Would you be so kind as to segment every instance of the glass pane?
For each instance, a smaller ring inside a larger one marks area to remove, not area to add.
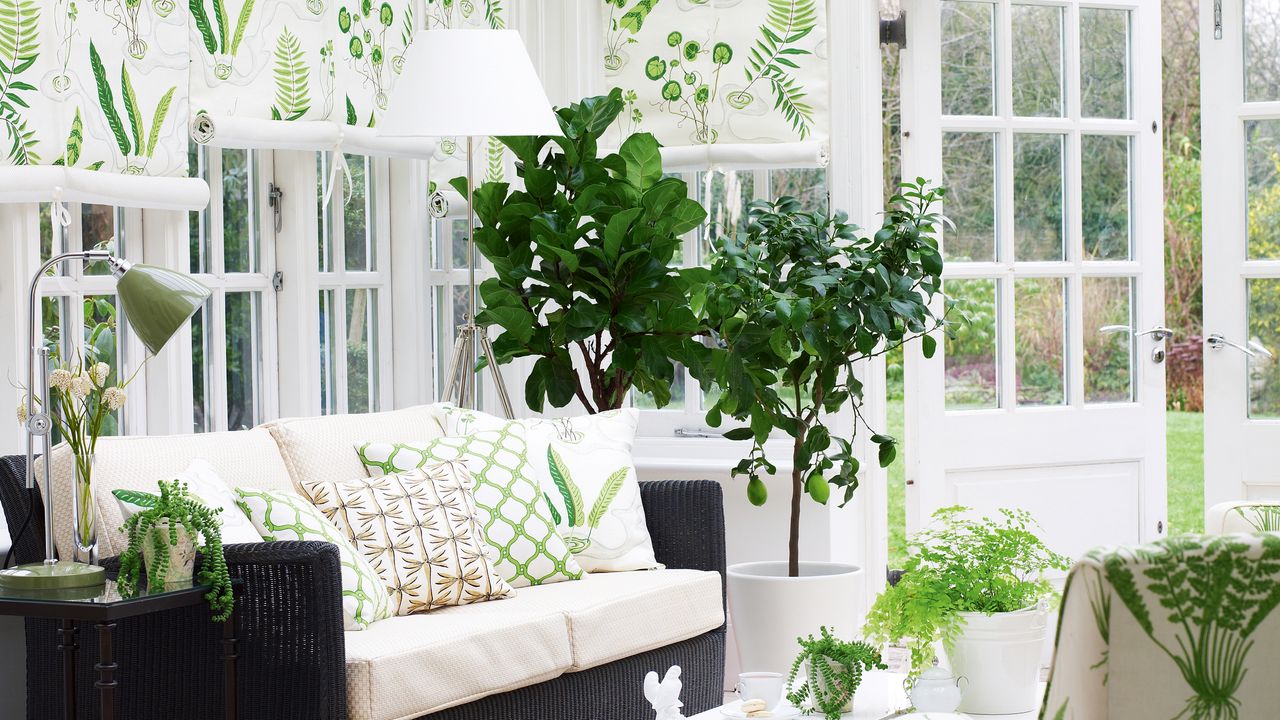
[[[671,400],[662,410],[681,410],[685,408],[686,385],[686,368],[682,365],[676,363],[674,379],[670,386],[671,392]],[[651,394],[632,390],[632,404],[635,408],[650,410],[657,409],[656,403]]]
[[[118,223],[116,210],[113,206],[84,204],[80,206],[81,238],[81,250],[102,249],[111,250],[120,255],[124,255],[123,234],[123,214],[121,214]],[[84,275],[110,275],[110,268],[103,261],[85,264]]]
[[[1065,283],[1064,278],[1017,278],[1014,282],[1015,337],[1017,404],[1021,406],[1030,405],[1060,405],[1066,402],[1065,362],[1066,334],[1065,328],[1066,318]]]
[[[221,173],[223,216],[222,222],[224,270],[228,273],[240,273],[255,272],[258,264],[257,255],[256,188],[253,151],[228,149],[221,151],[222,164]]]
[[[1064,136],[1056,134],[1014,134],[1014,225],[1015,259],[1019,261],[1055,261],[1064,259]]]
[[[317,186],[316,193],[318,244],[318,267],[321,272],[329,272],[333,266],[332,251],[332,243],[333,231],[327,206],[324,201],[330,182],[341,181],[340,176],[336,178],[331,170],[331,157],[329,153],[321,152],[316,154],[317,170]],[[334,195],[339,192],[341,188],[334,188]]]
[[[209,217],[207,210],[188,213],[190,273],[210,273],[208,255],[208,239]],[[191,141],[188,152],[188,170],[190,176],[205,179],[208,183],[209,177],[207,164],[208,149]]]
[[[1081,112],[1084,117],[1105,118],[1129,118],[1129,25],[1130,11],[1092,8],[1080,8],[1081,70],[1080,74]]]
[[[1133,280],[1125,277],[1103,278],[1087,277],[1082,279],[1084,335],[1084,394],[1086,403],[1127,402],[1133,399],[1132,366],[1134,339],[1131,328],[1135,326],[1132,310]]]
[[[956,224],[954,229],[944,229],[944,253],[947,260],[970,261],[993,261],[997,258],[996,223],[996,135],[992,133],[965,133],[951,132],[943,134],[943,184],[949,189],[945,201],[945,213]]]
[[[708,210],[708,222],[699,229],[700,236],[699,249],[701,259],[710,259],[713,243],[726,233],[734,233],[745,230],[748,223],[747,206],[755,197],[755,177],[753,171],[719,171],[710,173],[698,173],[696,182],[699,202]],[[675,264],[684,261],[681,257],[672,259]]]
[[[446,315],[445,288],[441,286],[434,287],[429,295],[431,304],[430,312],[425,315],[428,330],[433,338],[435,366],[434,379],[434,400],[440,400],[453,345],[454,333]]]
[[[1248,328],[1249,342],[1256,354],[1248,360],[1249,415],[1255,418],[1267,418],[1280,417],[1280,362],[1276,362],[1280,356],[1280,278],[1248,279]],[[1259,346],[1270,352],[1271,356],[1259,351]]]
[[[347,396],[349,413],[363,413],[378,410],[377,390],[378,386],[376,331],[377,313],[377,295],[374,289],[348,289],[346,293],[347,351]]]
[[[261,421],[261,401],[258,381],[262,377],[261,364],[261,294],[257,292],[228,292],[225,301],[227,408],[227,428],[232,431],[252,428]]]
[[[1248,255],[1250,259],[1280,259],[1280,120],[1245,121],[1246,162],[1248,207],[1247,211]]]
[[[947,410],[961,410],[993,408],[999,407],[997,307],[997,282],[992,279],[958,279],[945,281],[944,292],[957,303],[957,312],[963,312],[966,318],[957,323],[944,338],[945,378],[945,405]]]
[[[770,188],[769,197],[775,198],[786,196],[795,197],[801,201],[802,207],[805,211],[827,213],[829,201],[826,169],[820,168],[773,169],[769,174]]]
[[[1064,9],[1060,7],[1021,5],[1012,5],[1012,24],[1013,114],[1017,116],[1044,116],[1059,117],[1064,115],[1063,108],[1063,23]]]
[[[1245,97],[1247,101],[1267,101],[1280,99],[1280,0],[1244,0]]]
[[[212,312],[211,302],[207,301],[191,318],[192,338],[193,422],[193,432],[208,432],[213,429],[211,404],[209,370],[212,360],[208,345],[209,341],[209,330],[206,326],[206,319]]]
[[[345,252],[345,269],[352,271],[371,271],[375,269],[375,259],[373,249],[374,226],[374,203],[373,188],[369,181],[370,159],[366,156],[347,154],[346,159],[350,175],[350,194],[346,198],[343,214],[344,244]]]
[[[1084,257],[1088,260],[1125,260],[1131,257],[1131,217],[1130,213],[1131,195],[1130,179],[1131,165],[1131,137],[1125,136],[1081,135],[1081,165],[1082,183],[1081,192]]]
[[[466,257],[468,244],[467,224],[466,220],[444,221],[450,240],[452,263],[452,267],[456,269],[464,269],[468,266]]]
[[[941,5],[941,63],[942,113],[949,115],[994,115],[994,32],[995,6],[989,3],[977,2],[959,2],[944,0]]]
[[[119,383],[122,357],[119,351],[118,332],[118,310],[115,295],[86,295],[83,304],[83,353],[87,363],[106,362],[111,366],[112,370],[106,381],[108,385]],[[121,434],[119,419],[120,412],[105,417],[102,435],[116,435]]]
[[[68,309],[68,299],[64,297],[43,297],[41,301],[41,326],[36,330],[42,333],[44,340],[44,346],[48,348],[51,357],[62,357],[67,356],[67,349],[63,341],[62,329],[69,318]],[[20,381],[25,384],[26,380],[25,375]]]
[[[334,307],[334,290],[321,290],[319,296],[320,356],[321,386],[320,390],[322,414],[333,414],[339,412],[336,396],[336,374],[334,350],[336,324],[338,320],[336,316],[338,309]]]

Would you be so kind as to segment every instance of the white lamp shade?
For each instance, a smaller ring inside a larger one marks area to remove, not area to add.
[[[518,32],[513,30],[449,30],[420,31],[406,54],[403,69],[388,109],[378,123],[378,135],[393,137],[417,137],[562,135],[553,110]]]

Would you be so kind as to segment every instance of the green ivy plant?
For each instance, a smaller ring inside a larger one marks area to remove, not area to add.
[[[160,494],[132,493],[128,500],[145,508],[127,519],[121,529],[128,537],[127,549],[120,555],[120,567],[117,583],[120,593],[126,597],[137,594],[143,567],[143,548],[150,542],[157,558],[168,558],[170,548],[178,544],[178,527],[182,527],[193,537],[201,537],[202,560],[196,575],[197,582],[211,587],[205,596],[213,612],[215,621],[222,622],[228,619],[233,608],[234,598],[221,540],[221,521],[217,515],[222,509],[211,510],[188,492],[184,482],[160,480],[159,485]],[[154,567],[146,567],[148,587],[158,587],[167,568],[160,562]],[[168,533],[163,532],[166,522]],[[152,532],[159,527],[162,532]]]
[[[801,650],[793,662],[786,684],[791,689],[786,696],[789,703],[796,708],[809,708],[823,715],[829,720],[838,720],[851,701],[862,680],[863,672],[874,669],[887,669],[878,650],[870,644],[860,641],[846,641],[834,636],[824,625],[820,630],[820,637],[797,638]]]
[[[755,506],[768,500],[763,477],[778,471],[765,454],[765,443],[776,429],[792,437],[789,573],[797,576],[801,497],[806,493],[819,503],[827,503],[833,485],[843,489],[843,502],[849,502],[858,484],[859,462],[852,447],[858,430],[867,426],[861,415],[863,386],[853,372],[854,365],[920,336],[925,356],[933,355],[937,341],[927,334],[943,325],[943,314],[935,315],[931,304],[941,293],[942,260],[935,235],[942,218],[929,209],[945,192],[920,179],[893,197],[881,228],[869,237],[859,237],[843,212],[832,215],[803,211],[799,201],[791,197],[749,205],[747,232],[719,237],[708,283],[695,292],[692,305],[719,342],[701,362],[686,362],[705,388],[714,383],[724,390],[707,413],[707,423],[717,428],[727,414],[748,424],[725,433],[725,438],[752,442],[751,452],[732,472],[748,477],[747,496]],[[827,423],[834,414],[847,408],[855,415],[848,438],[832,433]],[[873,432],[881,466],[889,466],[896,454],[896,439]]]
[[[706,220],[706,210],[688,196],[688,186],[679,178],[664,176],[658,141],[648,132],[629,136],[616,152],[599,157],[599,138],[625,108],[620,89],[606,96],[592,97],[557,111],[562,136],[501,137],[517,159],[516,169],[524,190],[503,182],[486,182],[475,190],[476,244],[496,272],[479,286],[484,308],[476,320],[503,329],[492,345],[500,365],[521,357],[537,358],[524,388],[528,407],[540,412],[546,400],[558,408],[577,398],[591,414],[624,406],[633,387],[651,395],[659,408],[670,402],[675,362],[705,349],[694,337],[703,331],[689,304],[691,288],[705,280],[706,269],[682,269],[669,266],[685,235]],[[466,196],[466,178],[456,178],[452,186]]]
[[[1000,509],[998,518],[972,518],[967,507],[953,506],[938,510],[933,516],[933,523],[907,541],[910,554],[900,581],[880,594],[869,613],[865,629],[867,637],[881,643],[904,643],[910,651],[913,677],[934,662],[933,644],[940,639],[946,646],[955,642],[964,626],[959,613],[974,612],[989,614],[1021,610],[1056,595],[1045,575],[1048,571],[1069,569],[1069,559],[1050,550],[1036,533],[1038,526],[1027,511]]]

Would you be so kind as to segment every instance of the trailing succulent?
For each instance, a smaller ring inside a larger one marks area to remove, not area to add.
[[[120,555],[120,569],[117,582],[120,593],[126,597],[136,594],[143,567],[143,551],[146,543],[151,543],[158,562],[146,568],[148,587],[157,587],[162,584],[170,547],[178,545],[178,527],[184,528],[193,537],[202,537],[202,559],[196,574],[196,581],[211,588],[205,597],[214,613],[214,620],[221,622],[229,619],[233,606],[234,598],[221,540],[221,521],[217,515],[221,510],[211,510],[188,492],[185,484],[176,480],[162,481],[158,482],[160,494],[145,497],[140,493],[132,497],[130,501],[142,503],[145,508],[127,519],[121,529],[128,537],[127,549]],[[167,532],[151,532],[167,523]]]
[[[833,636],[824,625],[820,630],[820,637],[797,638],[801,650],[793,662],[786,685],[793,689],[787,693],[787,700],[796,708],[808,707],[831,720],[838,720],[859,686],[865,671],[875,669],[887,669],[878,650],[869,644],[861,641],[845,641]],[[797,677],[801,679],[800,684],[796,684]]]
[[[866,636],[882,643],[905,643],[911,654],[913,677],[934,661],[933,645],[938,639],[949,645],[958,638],[963,626],[960,612],[994,613],[1019,611],[1057,594],[1045,576],[1046,571],[1069,569],[1069,559],[1050,550],[1035,532],[1038,526],[1027,511],[1000,509],[1000,518],[972,518],[967,507],[953,506],[935,511],[932,525],[908,539],[909,556],[901,580],[881,593],[868,614]]]
[[[591,97],[556,112],[563,136],[503,137],[499,140],[512,151],[524,190],[502,182],[488,182],[475,189],[476,245],[494,267],[496,275],[479,286],[484,308],[476,320],[503,330],[492,345],[500,365],[521,357],[537,358],[525,385],[526,404],[539,412],[547,401],[560,408],[576,398],[592,413],[623,407],[633,387],[652,396],[659,408],[670,402],[677,361],[706,350],[696,337],[704,331],[688,305],[694,281],[705,280],[705,269],[670,267],[685,235],[708,217],[701,205],[688,197],[688,187],[680,178],[664,176],[658,141],[649,133],[632,134],[616,152],[599,157],[599,138],[626,107],[620,89],[605,96]],[[466,195],[466,178],[457,178],[453,186]]]

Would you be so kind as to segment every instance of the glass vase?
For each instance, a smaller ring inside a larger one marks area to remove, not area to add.
[[[91,483],[94,460],[94,455],[90,454],[84,457],[75,457],[75,473],[73,495],[73,561],[97,565],[99,559],[96,529],[96,507]]]

